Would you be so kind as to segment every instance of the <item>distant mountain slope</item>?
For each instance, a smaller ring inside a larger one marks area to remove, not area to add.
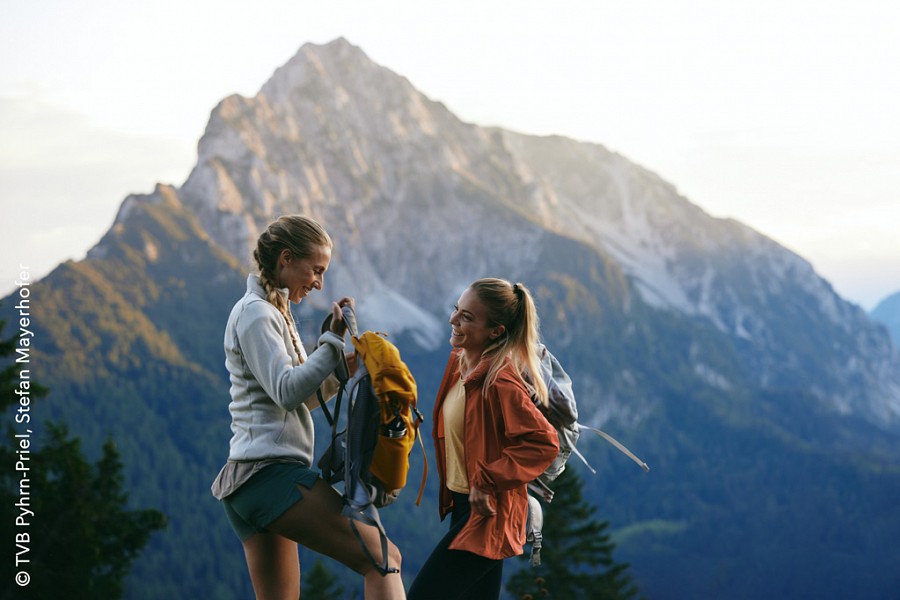
[[[73,431],[98,447],[107,434],[118,441],[135,499],[169,514],[171,525],[138,560],[129,584],[128,598],[239,598],[251,595],[241,550],[207,488],[228,452],[228,386],[222,363],[222,331],[230,306],[242,294],[251,245],[261,228],[279,214],[301,212],[322,220],[337,244],[324,292],[313,295],[295,311],[305,341],[313,341],[327,301],[342,294],[356,295],[363,327],[389,331],[420,383],[422,409],[428,416],[446,355],[448,309],[469,281],[489,274],[526,282],[537,296],[546,341],[567,366],[579,395],[582,420],[609,429],[651,464],[647,476],[586,435],[583,451],[601,473],[585,480],[585,491],[617,533],[618,557],[630,561],[636,579],[652,598],[883,597],[900,586],[894,567],[900,559],[900,514],[892,508],[900,488],[900,360],[885,331],[837,295],[806,261],[738,222],[711,218],[655,174],[600,146],[559,137],[537,137],[464,123],[342,38],[324,46],[306,45],[251,98],[229,96],[214,109],[200,144],[197,164],[184,184],[126,198],[111,229],[81,263],[65,263],[35,286],[42,381],[53,390],[40,414],[69,421]],[[413,575],[443,527],[436,522],[433,476],[422,508],[414,508],[408,495],[382,515],[404,554],[406,575]]]
[[[900,347],[900,292],[897,292],[884,299],[871,311],[870,315],[872,319],[886,326],[894,341],[895,346]]]

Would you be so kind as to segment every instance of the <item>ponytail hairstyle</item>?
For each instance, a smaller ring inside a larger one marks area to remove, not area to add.
[[[523,283],[512,284],[508,280],[493,278],[483,278],[474,282],[469,286],[487,308],[487,320],[489,326],[504,326],[504,332],[484,350],[483,356],[493,355],[484,386],[490,386],[495,382],[499,372],[508,360],[515,366],[516,372],[527,388],[532,388],[542,405],[547,405],[548,392],[541,370],[537,347],[540,340],[539,318],[531,293]]]
[[[300,215],[280,216],[260,234],[253,256],[259,270],[259,280],[266,294],[266,299],[279,310],[288,326],[294,348],[301,361],[303,356],[301,351],[288,301],[279,289],[275,277],[276,267],[282,251],[287,249],[293,257],[300,259],[311,257],[317,248],[322,246],[333,248],[333,243],[328,234],[320,224],[310,218]]]

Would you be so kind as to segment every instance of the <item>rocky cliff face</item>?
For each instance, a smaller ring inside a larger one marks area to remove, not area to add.
[[[737,347],[744,365],[738,382],[710,367],[701,355],[694,357],[696,370],[720,386],[791,387],[799,377],[821,402],[841,412],[862,413],[884,423],[900,422],[900,361],[884,332],[872,326],[863,311],[841,299],[805,260],[737,221],[711,218],[656,175],[601,146],[558,137],[535,137],[463,123],[439,103],[429,100],[402,77],[370,61],[362,51],[341,38],[324,46],[306,45],[251,98],[229,96],[214,109],[199,148],[198,164],[176,194],[185,207],[195,213],[210,239],[247,264],[254,238],[278,214],[301,212],[323,221],[338,244],[329,287],[331,295],[350,293],[360,297],[360,309],[381,326],[410,333],[426,349],[443,343],[446,307],[470,279],[489,273],[520,279],[541,271],[547,247],[559,236],[585,244],[624,275],[629,283],[618,300],[627,307],[632,294],[653,308],[709,323]]]

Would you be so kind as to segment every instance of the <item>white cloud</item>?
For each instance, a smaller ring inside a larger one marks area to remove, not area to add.
[[[5,295],[12,287],[20,263],[31,267],[33,277],[41,277],[64,259],[80,259],[111,225],[119,204],[128,193],[152,191],[156,182],[182,183],[194,151],[185,147],[183,141],[109,131],[92,124],[87,117],[53,105],[37,96],[0,97],[0,129],[5,133],[0,140],[0,206],[4,225],[0,246],[4,260],[0,265],[0,294]]]

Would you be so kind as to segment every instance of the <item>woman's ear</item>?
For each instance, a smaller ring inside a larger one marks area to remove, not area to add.
[[[293,257],[289,249],[283,249],[279,255],[278,264],[282,266],[287,266],[291,261]]]
[[[492,333],[491,334],[491,340],[495,340],[502,336],[505,331],[505,327],[504,325],[500,325],[496,327],[495,327]]]

